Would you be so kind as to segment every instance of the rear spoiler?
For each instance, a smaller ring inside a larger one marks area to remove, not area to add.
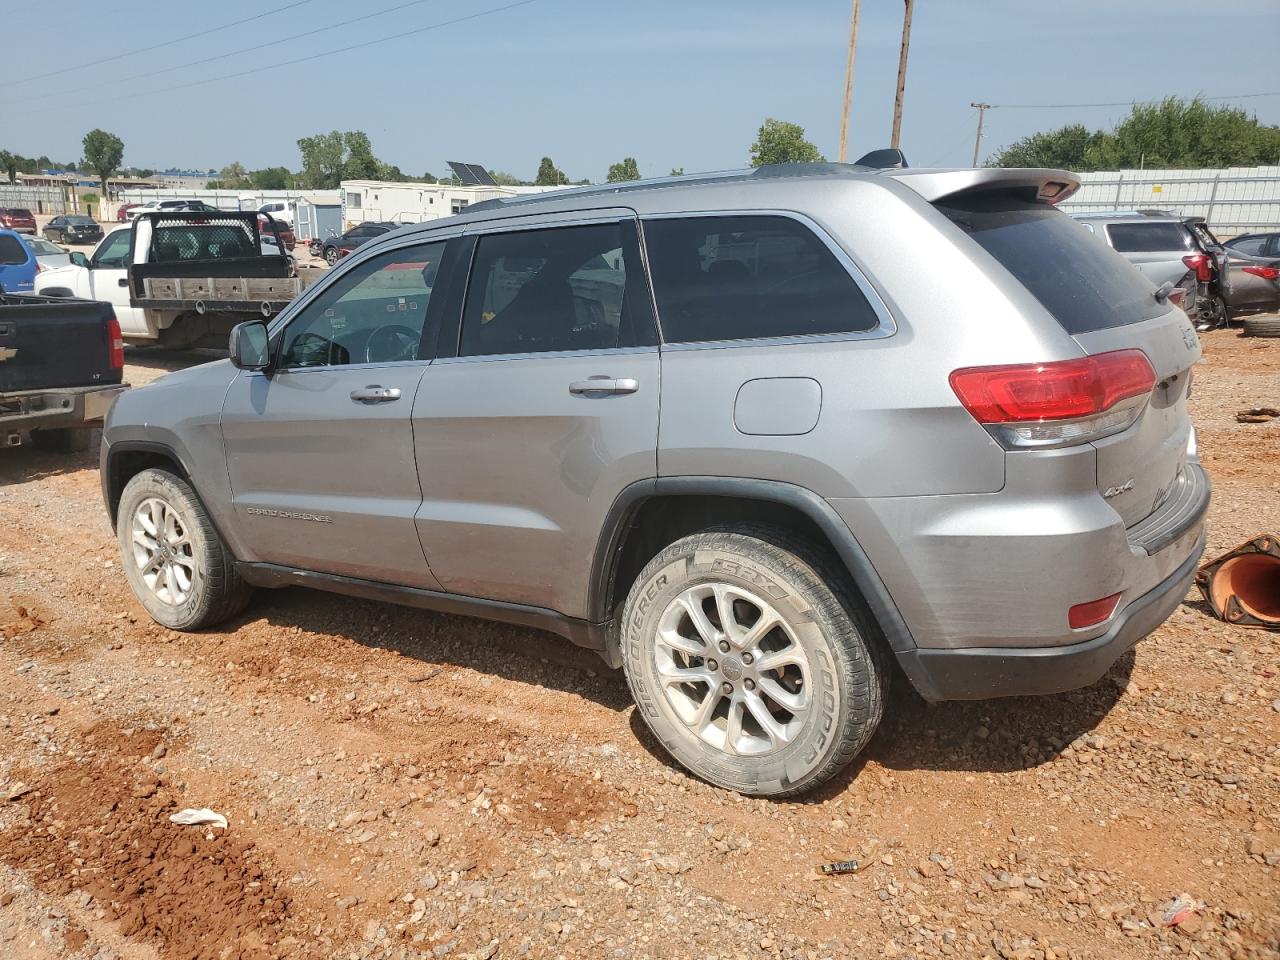
[[[1057,203],[1068,198],[1080,188],[1080,179],[1067,171],[1044,168],[991,168],[936,170],[919,168],[885,171],[885,175],[909,187],[929,202],[934,203],[959,193],[990,192],[1011,192],[1021,194],[1027,199],[1050,203]]]

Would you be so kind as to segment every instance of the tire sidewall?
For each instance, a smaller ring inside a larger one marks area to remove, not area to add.
[[[735,541],[775,550],[762,542],[731,534],[716,535],[719,546],[677,544],[660,554],[641,574],[629,593],[621,633],[624,667],[637,707],[652,733],[679,762],[703,780],[747,794],[770,794],[794,791],[826,766],[841,738],[841,729],[847,722],[846,665],[836,651],[833,638],[853,625],[832,623],[817,592],[785,571],[746,554]],[[658,622],[672,600],[690,587],[707,582],[720,582],[739,587],[768,600],[785,620],[808,658],[813,708],[795,739],[777,752],[764,757],[733,758],[701,740],[684,723],[669,704],[658,679],[655,640]]]
[[[215,552],[222,547],[205,535],[209,525],[204,521],[203,509],[187,485],[178,478],[164,471],[151,469],[144,471],[129,481],[122,494],[117,515],[117,533],[123,569],[135,596],[155,621],[172,629],[185,629],[201,621],[211,602],[208,572],[219,559]],[[147,586],[133,556],[132,531],[134,513],[141,502],[151,498],[163,500],[177,513],[191,542],[196,565],[189,594],[181,604],[166,604]]]

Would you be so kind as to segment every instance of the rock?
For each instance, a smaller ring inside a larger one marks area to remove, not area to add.
[[[340,826],[344,829],[349,828],[360,822],[361,814],[353,811],[345,815],[339,822]]]
[[[360,897],[352,895],[341,898],[335,902],[335,906],[340,910],[347,910],[357,905],[360,901]]]
[[[495,939],[489,943],[479,948],[475,951],[476,960],[490,960],[498,952],[499,941]]]
[[[678,859],[671,856],[661,856],[654,860],[655,867],[659,872],[671,875],[678,875],[688,868]]]
[[[381,938],[381,936],[385,936],[385,931],[381,929],[380,922],[376,919],[370,919],[365,926],[363,936],[366,941],[373,941]]]
[[[1259,838],[1255,836],[1250,838],[1247,845],[1247,851],[1250,856],[1261,856],[1266,852],[1264,842]]]
[[[7,907],[15,898],[15,894],[11,891],[7,891],[2,895],[0,895],[0,907]]]
[[[32,788],[24,782],[18,781],[10,786],[5,793],[6,799],[12,801],[20,798],[30,792]]]
[[[436,889],[440,882],[434,873],[427,873],[419,881],[419,887],[426,891],[431,891]]]
[[[1220,701],[1225,704],[1233,704],[1237,703],[1238,699],[1237,695],[1234,691],[1226,690],[1220,696]]]
[[[984,725],[979,725],[974,732],[977,737],[984,740],[988,738],[990,734],[990,731],[988,727]]]

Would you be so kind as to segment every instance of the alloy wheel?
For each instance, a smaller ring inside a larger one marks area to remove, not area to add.
[[[808,657],[785,618],[767,601],[746,589],[720,582],[695,584],[671,601],[659,620],[655,645],[657,674],[664,698],[675,715],[703,742],[731,756],[763,756],[781,750],[796,738],[810,709],[811,672]]]
[[[190,597],[196,571],[196,562],[186,522],[171,504],[160,498],[152,497],[143,500],[134,511],[131,530],[133,558],[147,587],[164,603],[175,606],[183,603]]]

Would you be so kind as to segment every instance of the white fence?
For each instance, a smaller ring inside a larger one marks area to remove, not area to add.
[[[1214,233],[1223,239],[1248,232],[1280,230],[1280,166],[1187,170],[1134,170],[1082,173],[1082,188],[1060,206],[1068,212],[1144,209],[1161,209],[1187,216],[1204,216]]]
[[[0,183],[0,207],[12,207],[29,209],[36,214],[56,215],[71,212],[68,202],[67,191],[60,187],[27,186],[18,184]]]

